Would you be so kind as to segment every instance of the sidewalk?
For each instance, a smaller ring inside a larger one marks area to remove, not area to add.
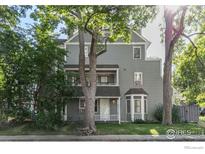
[[[104,135],[86,136],[67,135],[19,135],[17,136],[0,136],[0,141],[205,141],[205,135],[203,136],[191,135],[193,136],[175,136],[175,138],[173,139],[168,139],[166,135],[160,135],[156,136],[148,135]]]

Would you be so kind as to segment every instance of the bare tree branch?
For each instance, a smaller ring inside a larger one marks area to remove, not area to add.
[[[182,36],[183,36],[190,41],[190,42],[194,48],[194,52],[196,56],[203,68],[205,68],[205,64],[203,63],[201,59],[198,55],[197,51],[198,49],[194,42],[192,40],[189,36],[190,35],[187,35],[183,33],[182,32]]]
[[[182,6],[178,9],[177,10],[175,13],[173,13],[172,17],[175,17],[179,12],[184,10],[186,8],[187,10],[187,6],[185,5],[186,6]]]
[[[175,33],[174,34],[171,44],[175,44],[178,39],[182,33],[184,29],[184,20],[187,9],[187,7],[182,7],[181,10],[182,8],[182,12],[180,20],[179,27],[175,28],[173,25],[173,29]]]
[[[188,37],[191,37],[195,35],[205,35],[205,33],[203,32],[198,32],[188,35]]]
[[[90,15],[87,20],[84,27],[86,31],[92,35],[93,35],[93,32],[88,28],[88,24],[93,16],[96,14],[94,13]]]
[[[102,54],[107,51],[107,44],[108,38],[105,38],[105,43],[104,41],[105,45],[104,43],[105,49],[101,50],[100,52],[96,53],[96,56],[100,56]]]

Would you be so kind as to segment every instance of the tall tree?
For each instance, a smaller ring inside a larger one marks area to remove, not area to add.
[[[163,84],[163,107],[164,105],[163,112],[163,124],[172,124],[172,89],[171,85],[172,69],[172,60],[174,47],[177,41],[181,35],[184,29],[184,19],[187,8],[188,7],[183,7],[178,11],[181,11],[181,14],[178,25],[174,26],[174,19],[176,15],[179,15],[175,12],[173,12],[173,11],[166,8],[164,10],[164,15],[166,27],[165,30],[165,61],[164,65]]]
[[[205,103],[205,75],[205,68],[199,61],[199,57],[201,61],[201,62],[205,63],[205,48],[204,41],[205,43],[205,38],[204,36],[200,36],[200,37],[195,38],[194,42],[198,49],[197,54],[197,55],[193,52],[194,48],[192,44],[188,44],[184,50],[178,55],[174,58],[174,63],[176,67],[176,69],[174,73],[174,78],[173,82],[174,86],[178,91],[182,93],[188,103],[192,103],[193,102],[198,103],[201,105]]]
[[[106,42],[108,41],[113,42],[120,38],[127,42],[131,41],[130,40],[130,35],[132,30],[138,30],[145,26],[147,22],[155,16],[156,12],[155,6],[62,6],[58,7],[54,6],[47,7],[39,7],[36,13],[41,22],[45,22],[45,16],[50,17],[49,21],[54,18],[54,21],[59,18],[63,21],[67,27],[67,31],[71,32],[78,29],[79,47],[79,65],[80,81],[85,99],[85,112],[84,125],[85,129],[91,133],[96,133],[95,121],[94,106],[95,102],[96,84],[96,69],[97,57],[101,54],[106,51]],[[84,37],[85,33],[90,34],[91,38],[91,46],[89,54],[89,67],[88,78],[86,78],[85,67],[85,53],[84,55],[85,38]],[[99,43],[104,43],[105,47],[101,50],[99,47]]]
[[[161,123],[168,125],[172,124],[172,119],[171,115],[172,111],[172,89],[171,85],[172,77],[172,61],[174,52],[176,49],[179,42],[182,41],[180,37],[184,37],[190,41],[194,47],[194,49],[197,49],[196,48],[192,41],[190,37],[191,37],[198,34],[203,34],[201,31],[188,35],[184,33],[188,32],[198,30],[199,25],[204,23],[204,6],[192,6],[194,7],[186,6],[180,6],[178,10],[174,11],[168,7],[164,7],[164,17],[166,26],[165,29],[165,61],[164,65],[163,86],[163,106],[164,104],[163,113],[163,122]],[[198,19],[198,21],[194,23],[195,19]],[[185,30],[185,23],[187,28]],[[200,10],[203,12],[198,12]],[[194,52],[197,53],[197,50]]]

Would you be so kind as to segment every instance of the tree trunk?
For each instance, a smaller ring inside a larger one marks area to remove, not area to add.
[[[79,59],[79,64],[80,80],[82,88],[83,93],[85,98],[85,107],[84,126],[86,128],[83,128],[89,132],[89,134],[93,134],[96,132],[95,119],[95,114],[94,110],[95,104],[96,83],[96,54],[97,36],[92,36],[91,47],[89,55],[89,72],[88,85],[86,81],[85,68],[85,63],[84,44],[84,32],[85,31],[79,30],[79,46],[80,50]]]
[[[165,10],[164,15],[166,24],[165,37],[165,59],[164,66],[163,83],[163,119],[162,123],[166,125],[171,125],[172,123],[172,89],[171,85],[172,69],[172,60],[173,48],[171,47],[172,43],[171,45],[173,30],[173,17],[171,11]]]
[[[89,70],[90,68],[89,75],[89,80],[90,84],[88,96],[88,100],[85,102],[87,103],[85,109],[85,115],[86,127],[90,127],[88,128],[93,131],[94,134],[96,132],[95,119],[95,114],[94,110],[95,106],[95,102],[96,86],[96,62],[97,64],[96,54],[97,36],[94,32],[92,36],[92,37],[90,53],[89,54]]]
[[[184,29],[184,20],[187,8],[187,6],[183,6],[177,11],[182,11],[179,20],[180,22],[176,25],[174,27],[174,19],[177,14],[177,12],[172,12],[172,10],[166,9],[164,11],[164,16],[166,25],[165,34],[165,61],[164,66],[163,85],[163,119],[162,124],[169,125],[173,124],[172,123],[172,88],[171,84],[172,80],[172,60],[174,51],[174,47],[176,43],[179,38],[183,33]]]

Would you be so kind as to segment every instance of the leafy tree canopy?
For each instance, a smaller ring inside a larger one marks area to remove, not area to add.
[[[128,42],[130,39],[130,30],[138,30],[145,26],[150,19],[153,19],[157,12],[156,7],[154,6],[38,6],[34,13],[32,15],[33,18],[47,25],[50,24],[49,28],[54,29],[58,26],[58,23],[62,23],[66,25],[67,28],[63,30],[66,34],[71,35],[76,30],[80,27],[88,32],[94,32],[103,37],[105,30],[109,33],[109,41],[116,41],[119,37]]]
[[[204,97],[205,93],[205,71],[204,64],[203,64],[205,60],[205,43],[204,45],[205,40],[205,36],[201,36],[196,38],[194,42],[197,47],[197,52],[196,50],[193,46],[192,44],[187,45],[187,46],[183,52],[175,57],[174,64],[176,65],[176,69],[174,73],[174,78],[173,82],[175,87],[184,95],[188,102],[193,102],[204,103],[205,101]]]

